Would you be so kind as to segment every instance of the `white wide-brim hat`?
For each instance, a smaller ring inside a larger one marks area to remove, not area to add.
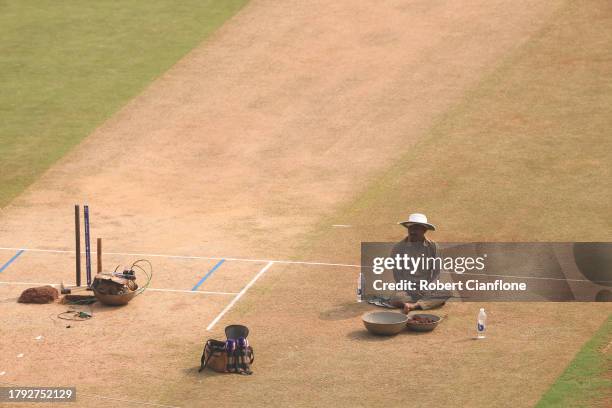
[[[429,223],[428,222],[427,217],[423,214],[418,213],[414,213],[409,215],[408,220],[399,222],[398,224],[402,225],[407,228],[411,225],[417,224],[425,226],[426,228],[430,230],[434,230],[436,229],[434,225]]]

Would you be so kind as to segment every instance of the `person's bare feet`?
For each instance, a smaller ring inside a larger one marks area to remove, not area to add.
[[[417,304],[415,303],[404,303],[403,310],[401,311],[405,314],[408,314],[410,311],[418,309],[417,308]]]

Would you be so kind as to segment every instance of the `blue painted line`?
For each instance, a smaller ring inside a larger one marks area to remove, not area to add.
[[[20,250],[10,259],[1,267],[0,268],[0,273],[2,272],[10,266],[25,250]]]
[[[190,290],[195,291],[212,275],[225,261],[225,259],[222,259],[194,286],[194,287]]]

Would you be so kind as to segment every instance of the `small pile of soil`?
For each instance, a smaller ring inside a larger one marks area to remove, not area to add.
[[[59,296],[58,290],[50,286],[43,286],[39,287],[29,288],[22,292],[18,300],[19,303],[25,303],[44,304],[52,302],[58,298]]]

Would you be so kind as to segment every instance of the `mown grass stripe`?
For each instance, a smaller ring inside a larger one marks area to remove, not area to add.
[[[597,406],[600,401],[612,399],[612,352],[609,348],[612,341],[612,316],[611,314],[598,331],[582,348],[563,373],[540,400],[536,408],[578,407]]]

